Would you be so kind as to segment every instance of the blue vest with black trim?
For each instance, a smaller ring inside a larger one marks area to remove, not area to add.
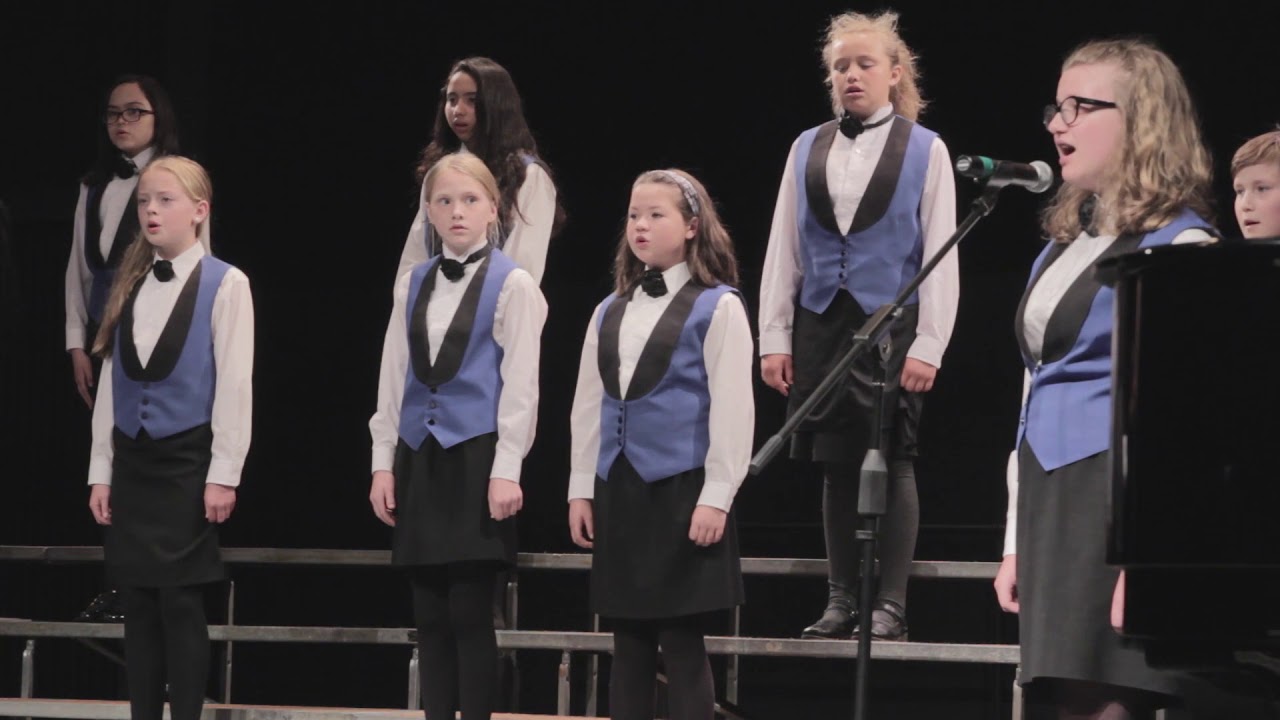
[[[112,378],[113,406],[115,427],[135,440],[143,428],[154,439],[165,438],[211,421],[216,382],[216,370],[213,347],[212,314],[216,294],[231,265],[205,254],[190,275],[145,367],[141,365],[133,340],[133,306],[138,290],[127,301],[116,329]]]
[[[437,271],[441,255],[413,268],[406,307],[406,321],[410,352],[400,416],[399,435],[412,449],[418,450],[429,434],[445,448],[497,430],[498,404],[503,386],[500,368],[504,352],[494,338],[494,320],[498,299],[507,276],[516,268],[515,263],[496,249],[491,249],[487,258],[480,262],[447,331],[434,365],[430,360],[426,328],[426,311],[435,282],[450,282]]]
[[[803,275],[799,298],[801,306],[816,313],[823,314],[841,287],[850,292],[867,314],[892,301],[922,268],[923,236],[919,217],[932,143],[938,135],[898,115],[893,120],[884,149],[847,233],[842,233],[838,227],[826,179],[826,160],[839,125],[834,120],[802,133],[797,142],[795,156],[797,219]],[[907,302],[919,302],[916,293]]]
[[[1060,256],[1066,245],[1051,242],[1038,257],[1016,316],[1016,333],[1031,380],[1027,399],[1022,408],[1017,443],[1028,442],[1041,466],[1049,472],[1109,449],[1111,437],[1112,346],[1114,290],[1101,284],[1088,270],[1077,278],[1054,310],[1045,331],[1041,359],[1037,363],[1026,344],[1022,323],[1028,297],[1045,269]],[[1118,237],[1098,260],[1139,249],[1170,244],[1183,231],[1199,227],[1216,236],[1211,224],[1190,210],[1186,210],[1165,226],[1144,235]]]
[[[690,280],[677,292],[652,332],[639,359],[625,394],[619,388],[618,331],[630,297],[609,296],[599,305],[597,330],[599,334],[598,362],[604,389],[601,405],[601,424],[597,474],[606,481],[617,457],[623,454],[645,482],[653,482],[704,466],[709,446],[709,424],[710,398],[703,346],[717,303],[724,294],[738,292],[729,286],[703,287]]]
[[[135,193],[131,191],[121,217],[107,257],[102,256],[100,245],[102,226],[100,215],[102,197],[106,186],[106,182],[87,186],[85,210],[82,220],[85,259],[91,275],[90,295],[86,299],[86,309],[91,323],[96,324],[100,323],[115,275],[125,251],[139,233],[139,225]],[[92,344],[93,338],[87,338],[85,342]]]

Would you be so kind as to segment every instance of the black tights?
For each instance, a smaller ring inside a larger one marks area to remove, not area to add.
[[[654,699],[658,649],[661,645],[664,668],[667,676],[670,720],[709,720],[713,717],[714,693],[711,670],[705,647],[702,627],[703,615],[682,618],[647,620],[628,620],[618,619],[614,621],[614,655],[610,680],[610,701],[611,717],[615,720],[652,720],[654,716]]]
[[[892,460],[889,464],[890,473],[886,513],[880,524],[880,534],[876,548],[880,571],[877,597],[894,601],[905,609],[907,583],[914,554],[919,524],[919,504],[913,464],[910,460]],[[862,523],[858,514],[858,499],[860,464],[830,463],[825,465],[823,505],[824,527],[829,564],[829,580],[831,595],[856,604],[861,554],[856,534]]]
[[[124,604],[124,644],[131,715],[133,720],[158,720],[162,718],[167,682],[172,720],[199,720],[206,688],[210,653],[208,631],[204,605],[204,586],[154,588],[120,587]]]
[[[497,647],[492,608],[494,588],[499,566],[491,563],[459,563],[415,568],[411,575],[423,704],[427,720],[454,719],[456,708],[461,710],[463,720],[487,720],[491,717],[497,685]]]

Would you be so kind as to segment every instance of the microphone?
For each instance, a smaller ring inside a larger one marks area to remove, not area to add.
[[[1028,164],[997,160],[983,156],[966,156],[958,157],[955,167],[958,174],[976,179],[988,179],[988,185],[996,187],[1011,185],[1020,186],[1033,193],[1043,193],[1053,184],[1054,174],[1048,163],[1038,160]]]

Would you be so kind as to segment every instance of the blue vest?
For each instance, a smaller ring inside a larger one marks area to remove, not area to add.
[[[165,438],[211,421],[216,379],[212,329],[212,310],[217,291],[231,265],[206,254],[189,276],[145,368],[141,365],[133,337],[133,309],[137,288],[125,304],[116,331],[112,382],[115,426],[135,440],[143,428],[154,439]]]
[[[604,389],[601,406],[600,447],[596,474],[607,480],[611,467],[621,452],[645,482],[656,481],[704,466],[709,445],[709,422],[710,398],[703,351],[705,337],[718,301],[725,293],[738,291],[725,285],[707,289],[690,280],[674,297],[651,333],[631,378],[625,398],[620,391],[618,346],[621,322],[630,297],[611,295],[601,303],[598,313],[598,363]]]
[[[497,301],[506,278],[517,266],[497,249],[492,249],[476,270],[446,333],[435,362],[431,364],[426,327],[427,307],[436,282],[450,282],[439,278],[439,256],[417,266],[412,271],[406,315],[410,354],[401,409],[399,435],[413,450],[418,450],[428,435],[434,436],[442,447],[447,448],[481,435],[497,431],[498,404],[503,386],[500,368],[504,352],[493,337]]]
[[[1027,441],[1044,469],[1048,472],[1107,450],[1111,439],[1112,340],[1114,289],[1101,284],[1090,271],[1077,278],[1054,310],[1046,327],[1040,363],[1035,362],[1026,343],[1023,325],[1027,299],[1045,269],[1061,255],[1066,245],[1051,242],[1036,260],[1029,283],[1016,314],[1016,333],[1031,380],[1029,393],[1020,418],[1018,445]],[[1202,228],[1216,235],[1210,224],[1189,210],[1185,210],[1173,222],[1145,235],[1121,236],[1100,256],[1099,260],[1139,249],[1170,244],[1176,236],[1187,229]]]
[[[826,161],[839,124],[835,120],[802,133],[798,141],[795,154],[797,218],[803,274],[799,300],[802,307],[819,314],[825,312],[840,287],[850,292],[868,315],[894,299],[922,267],[923,239],[919,215],[928,168],[930,149],[937,134],[901,117],[894,117],[888,139],[847,234],[840,233],[827,183]],[[919,302],[914,292],[908,303]]]
[[[107,182],[87,186],[85,213],[83,220],[85,258],[92,277],[87,306],[89,320],[95,325],[100,323],[117,269],[128,247],[139,233],[139,226],[135,194],[131,192],[120,220],[107,257],[102,256],[100,245],[102,226],[100,215],[101,211],[101,201]],[[88,338],[87,343],[92,344],[93,338]]]

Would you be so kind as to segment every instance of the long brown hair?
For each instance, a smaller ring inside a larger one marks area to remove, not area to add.
[[[155,252],[140,230],[127,249],[116,272],[104,312],[103,319],[94,341],[92,352],[100,357],[111,354],[115,329],[120,319],[124,306],[134,289],[150,270]],[[138,185],[146,174],[163,170],[174,174],[186,194],[193,202],[212,202],[212,183],[206,171],[199,163],[181,156],[172,155],[155,158],[141,171]],[[208,217],[195,227],[197,238]]]
[[[554,177],[549,166],[540,156],[536,142],[524,115],[522,100],[511,76],[502,65],[486,57],[471,57],[456,62],[450,69],[440,90],[440,97],[435,116],[431,142],[422,151],[416,170],[417,178],[421,181],[429,170],[445,155],[458,152],[463,144],[448,123],[446,115],[448,80],[458,73],[467,74],[477,85],[475,128],[466,149],[482,159],[494,176],[500,189],[498,215],[505,235],[516,220],[524,220],[517,202],[519,190],[525,179],[530,160],[541,167],[554,182]],[[552,237],[557,235],[565,220],[565,213],[557,197],[553,222]]]
[[[1109,65],[1117,69],[1116,100],[1125,122],[1124,138],[1097,199],[1103,229],[1120,234],[1144,234],[1167,224],[1186,208],[1212,222],[1212,160],[1202,141],[1197,114],[1183,76],[1170,58],[1151,43],[1138,39],[1092,40],[1075,49],[1063,63],[1062,71],[1078,65]],[[1058,242],[1070,242],[1082,232],[1080,209],[1093,193],[1064,183],[1042,215],[1042,225],[1048,237]]]
[[[686,222],[696,222],[695,235],[685,242],[685,258],[693,281],[705,287],[713,287],[720,284],[736,286],[738,281],[738,268],[732,240],[728,230],[719,217],[713,201],[700,181],[687,172],[677,169],[647,171],[636,178],[633,187],[647,183],[666,185],[676,190],[677,206]],[[645,264],[631,252],[624,230],[617,249],[614,268],[615,292],[621,296],[634,290],[645,270]],[[698,207],[695,212],[678,180],[673,175],[685,180],[693,190]]]

